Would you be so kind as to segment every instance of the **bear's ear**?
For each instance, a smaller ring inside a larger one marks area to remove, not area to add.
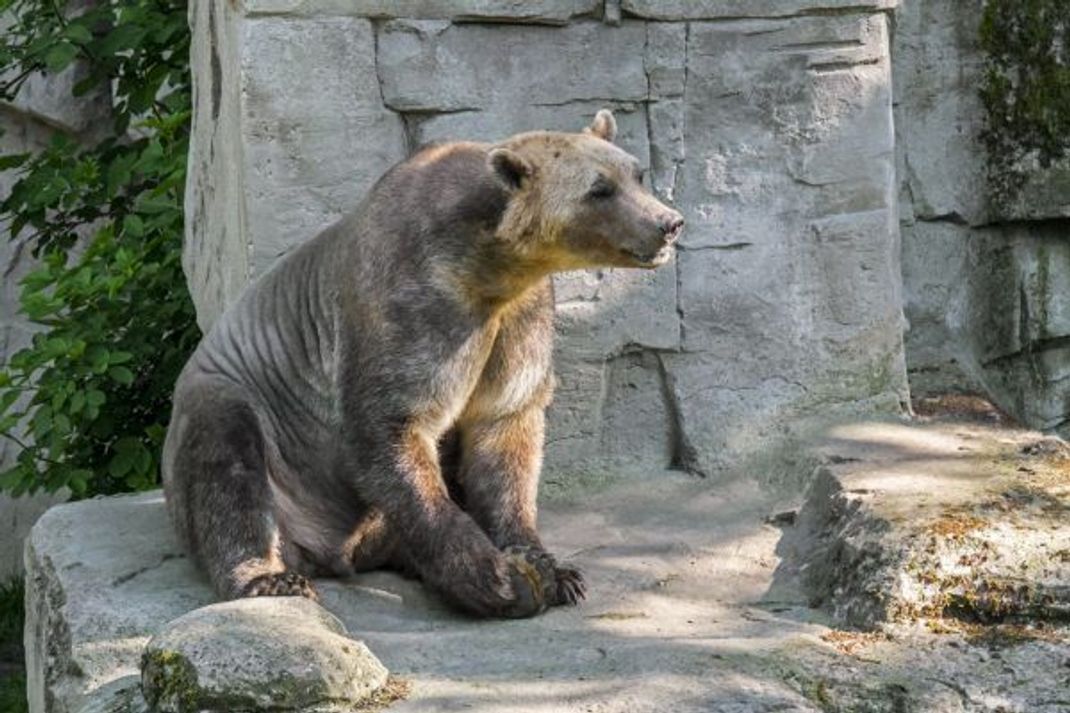
[[[615,140],[617,133],[617,126],[613,113],[606,109],[603,109],[598,111],[590,126],[585,129],[585,133],[595,136],[611,143]]]
[[[515,152],[506,148],[495,148],[488,153],[488,161],[496,176],[511,190],[518,189],[526,179],[530,178],[534,172],[533,166],[525,159]]]

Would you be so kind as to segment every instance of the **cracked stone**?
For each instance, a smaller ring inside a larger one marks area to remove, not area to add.
[[[568,101],[607,99],[615,101],[641,101],[647,98],[647,81],[639,48],[644,47],[646,30],[642,22],[625,22],[618,28],[599,23],[575,23],[563,28],[481,25],[452,25],[430,29],[426,23],[399,20],[386,23],[379,33],[377,61],[385,105],[400,111],[439,112],[489,108],[504,105],[558,105]]]
[[[246,0],[245,9],[251,15],[352,15],[380,19],[413,17],[475,21],[506,21],[512,23],[528,22],[560,25],[577,16],[594,14],[600,7],[602,0],[479,0]]]
[[[949,627],[1011,623],[1042,627],[1070,623],[1070,485],[1065,477],[1070,461],[1065,450],[1040,447],[1052,441],[1036,434],[967,423],[951,423],[916,426],[891,423],[836,427],[822,449],[837,458],[818,470],[800,511],[784,570],[798,567],[812,604],[828,609],[843,626],[868,629],[922,620],[950,620]]]
[[[900,0],[622,0],[622,8],[630,14],[649,19],[677,21],[684,20],[719,19],[740,19],[794,16],[840,10],[871,11],[889,10],[898,7]]]

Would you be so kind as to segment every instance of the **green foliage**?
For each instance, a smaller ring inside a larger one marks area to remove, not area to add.
[[[81,59],[75,95],[111,97],[113,121],[90,148],[61,133],[37,155],[0,156],[0,169],[17,168],[20,178],[0,208],[0,217],[11,221],[11,237],[26,240],[41,266],[22,280],[21,310],[43,330],[0,371],[0,432],[21,446],[16,465],[0,475],[0,489],[14,493],[70,487],[75,496],[150,488],[157,482],[158,455],[168,419],[172,384],[199,336],[181,268],[182,208],[190,114],[189,37],[184,0],[101,0],[77,11],[60,11],[64,3],[47,0],[0,0],[16,19],[0,51],[3,65],[19,68],[0,84],[0,99],[11,99],[33,71],[59,72]]]
[[[24,600],[25,592],[23,578],[14,578],[5,583],[0,583],[0,648],[12,644],[21,644],[23,633],[24,609]]]
[[[1024,180],[1023,169],[1034,163],[1045,169],[1070,154],[1070,3],[1065,0],[987,0],[982,17],[980,39],[987,58],[987,66],[981,93],[987,114],[987,127],[982,137],[988,150],[991,175],[998,199],[1011,198]]]
[[[26,686],[26,679],[24,673],[8,676],[0,676],[0,711],[7,713],[25,713],[28,709]]]
[[[22,641],[24,616],[24,592],[23,579],[12,579],[6,583],[0,583],[0,711],[7,713],[22,713],[27,710],[26,680],[21,668],[23,657]]]

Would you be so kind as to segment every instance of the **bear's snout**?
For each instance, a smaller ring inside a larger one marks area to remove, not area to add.
[[[674,244],[679,237],[682,231],[684,224],[684,218],[678,213],[673,211],[663,216],[659,223],[665,239],[668,244]]]

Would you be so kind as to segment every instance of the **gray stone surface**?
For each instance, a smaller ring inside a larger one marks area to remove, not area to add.
[[[898,142],[900,146],[900,172],[909,206],[920,220],[948,220],[973,226],[1014,221],[1039,221],[1070,217],[1070,164],[1066,160],[1047,169],[1027,160],[1019,163],[1025,183],[1013,198],[991,188],[988,181],[988,153],[981,138],[985,125],[985,110],[979,93],[985,75],[985,57],[978,38],[983,1],[927,0],[904,3],[898,13],[894,52]]]
[[[803,582],[813,604],[827,608],[836,621],[847,627],[868,629],[920,619],[947,619],[965,624],[1010,622],[1044,626],[1070,622],[1070,484],[1065,476],[1070,463],[1070,445],[1035,433],[967,423],[948,423],[923,428],[898,424],[859,424],[835,428],[825,448],[827,465],[819,467],[799,514],[799,523],[782,550],[792,552],[785,565],[800,564]]]
[[[214,33],[205,8],[195,10],[195,75],[198,99],[191,164],[186,261],[201,324],[206,327],[242,287],[285,251],[353,207],[378,173],[421,143],[451,138],[493,140],[529,129],[578,130],[603,106],[616,110],[622,144],[648,168],[650,186],[687,213],[689,224],[678,261],[652,274],[606,270],[558,277],[558,395],[550,415],[546,468],[549,483],[596,482],[672,467],[705,473],[724,471],[781,442],[786,423],[823,413],[897,411],[905,400],[887,19],[884,3],[673,3],[625,3],[589,8],[582,3],[427,3],[419,6],[279,0],[218,11]],[[647,21],[636,16],[734,18],[746,4],[750,16],[775,15],[774,19],[697,23]]]
[[[191,611],[168,623],[147,645],[141,659],[142,695],[153,708],[164,713],[185,713],[190,710],[228,712],[238,710],[349,710],[367,700],[387,683],[388,672],[363,644],[348,637],[341,622],[318,605],[301,597],[247,599],[216,604]]]
[[[251,15],[271,15],[282,14],[305,15],[350,15],[377,18],[402,18],[407,17],[445,19],[468,21],[505,21],[513,23],[529,23],[564,24],[572,17],[597,13],[602,8],[602,0],[246,0],[245,9]]]
[[[619,101],[640,101],[647,97],[647,82],[643,67],[644,23],[626,22],[616,28],[593,22],[578,22],[563,28],[552,28],[482,25],[455,25],[440,21],[397,21],[386,23],[380,33],[377,60],[386,106],[399,111],[458,111],[478,109],[504,103],[528,105],[558,105],[577,100],[608,99]]]
[[[922,220],[949,219],[976,225],[986,221],[990,207],[985,180],[986,155],[978,137],[984,123],[984,111],[978,91],[982,77],[984,59],[980,51],[978,27],[982,3],[950,0],[905,3],[897,15],[897,29],[894,48],[897,134],[900,150],[900,178],[909,191],[905,201],[917,216]]]
[[[1059,223],[1025,224],[972,228],[947,222],[916,221],[904,228],[903,270],[906,277],[905,294],[910,324],[907,339],[914,392],[921,395],[951,388],[988,393],[999,405],[1024,423],[1043,429],[1066,429],[1068,416],[1070,352],[1065,340],[1070,331],[1067,300],[1070,231]]]
[[[900,342],[898,238],[895,222],[893,135],[886,23],[881,15],[837,15],[794,19],[692,24],[688,37],[689,79],[685,97],[683,191],[677,196],[689,220],[678,263],[683,354],[667,359],[687,432],[698,453],[702,471],[722,467],[771,439],[777,429],[816,408],[825,411],[853,402],[895,410],[906,397]]]
[[[20,576],[23,571],[23,562],[22,555],[24,542],[36,520],[51,506],[67,499],[66,492],[58,494],[46,494],[42,493],[14,498],[6,495],[0,496],[0,532],[2,539],[0,546],[0,583],[4,583],[13,578]],[[0,463],[7,462],[0,459]]]
[[[893,9],[899,5],[899,0],[621,0],[622,10],[644,18],[664,20],[737,19],[798,16],[813,14],[831,14],[836,11],[872,11]]]
[[[243,155],[240,58],[238,50],[240,26],[232,3],[190,3],[189,18],[192,32],[191,71],[194,77],[192,117],[193,125],[187,170],[183,267],[201,328],[206,329],[229,301],[235,299],[251,276],[250,245],[246,226],[247,212]]]
[[[348,581],[317,580],[324,606],[410,687],[407,698],[390,706],[396,712],[468,710],[488,713],[698,711],[874,711],[903,713],[1025,711],[1066,711],[1065,662],[1070,652],[1069,632],[1055,623],[1041,629],[965,626],[953,619],[939,619],[939,627],[903,627],[878,635],[830,629],[824,613],[807,607],[808,595],[796,556],[797,528],[767,524],[768,516],[791,507],[742,478],[714,488],[676,473],[662,473],[657,480],[592,487],[544,502],[541,527],[551,549],[586,572],[591,591],[585,604],[522,621],[475,621],[450,612],[417,582],[386,573],[365,573]],[[143,646],[172,620],[211,601],[207,585],[177,550],[158,493],[69,504],[53,509],[37,524],[28,550],[31,602],[28,634],[33,711],[93,711],[140,710],[137,669]],[[906,507],[921,500],[934,515],[957,495],[981,507],[975,480],[995,484],[1024,464],[1042,474],[1037,464],[1058,453],[1051,444],[1028,456],[1018,455],[1017,444],[1036,444],[1041,435],[939,424],[854,423],[826,434],[814,456],[833,463],[855,456],[855,470],[870,468],[866,486]],[[637,363],[614,363],[612,382],[627,381]],[[825,508],[847,497],[869,506],[864,495],[847,486]],[[1027,535],[1021,541],[1039,553],[1045,544]],[[809,518],[813,500],[801,512],[799,528]]]
[[[903,254],[904,309],[909,325],[905,340],[912,389],[919,395],[949,390],[985,392],[1022,422],[1036,428],[1067,430],[1070,399],[1070,353],[1064,342],[1068,339],[1066,273],[1067,206],[1070,201],[1064,167],[1029,171],[1021,200],[1009,206],[989,193],[985,149],[979,138],[984,125],[984,111],[978,96],[985,61],[977,42],[981,4],[931,0],[904,4],[898,14],[893,52]]]
[[[343,17],[296,20],[267,18],[242,23],[241,60],[246,219],[245,227],[251,240],[252,276],[260,275],[285,251],[336,221],[362,198],[375,180],[405,154],[405,138],[401,118],[380,105],[380,87],[375,70],[375,40],[372,23],[364,19]]]

